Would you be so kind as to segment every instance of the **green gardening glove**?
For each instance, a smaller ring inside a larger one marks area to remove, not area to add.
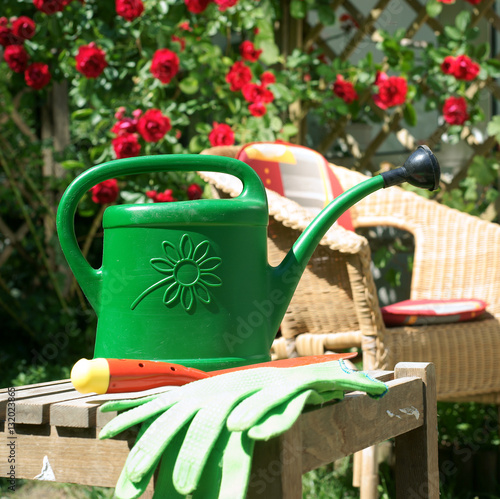
[[[385,384],[357,371],[348,369],[342,360],[318,364],[289,368],[258,368],[233,372],[196,381],[144,401],[119,401],[105,404],[100,410],[130,410],[118,416],[103,428],[99,438],[111,437],[138,423],[146,423],[146,428],[129,454],[115,492],[116,496],[126,498],[137,497],[143,492],[163,454],[160,482],[164,490],[169,490],[171,496],[192,494],[196,497],[202,483],[204,490],[202,497],[244,497],[248,483],[254,441],[279,435],[291,427],[307,404],[319,404],[342,397],[345,390],[362,390],[373,396],[382,396],[387,389]],[[210,456],[211,476],[202,475]],[[181,442],[176,436],[183,431],[187,432]]]

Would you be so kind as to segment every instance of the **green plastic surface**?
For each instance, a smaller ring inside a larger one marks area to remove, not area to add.
[[[117,160],[89,169],[72,182],[62,197],[57,216],[57,228],[62,249],[77,280],[98,316],[95,357],[159,360],[195,367],[207,371],[267,361],[271,345],[302,273],[316,246],[329,228],[345,210],[370,193],[385,186],[382,176],[373,177],[341,195],[324,209],[296,242],[282,263],[276,267],[269,266],[267,256],[267,234],[268,212],[265,190],[257,174],[245,163],[232,158],[201,155],[161,155]],[[152,204],[122,205],[109,207],[104,214],[104,242],[102,268],[91,268],[81,253],[74,233],[74,216],[81,197],[94,185],[107,179],[126,175],[162,171],[197,171],[218,171],[234,175],[243,181],[243,192],[235,199],[215,199]]]

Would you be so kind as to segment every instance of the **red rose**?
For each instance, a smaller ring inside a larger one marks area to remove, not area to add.
[[[197,14],[202,13],[207,7],[211,0],[184,0],[188,11],[192,13]]]
[[[28,86],[32,87],[36,90],[39,90],[46,86],[51,80],[51,74],[48,65],[44,63],[36,62],[27,67],[25,71],[25,80]]]
[[[260,78],[261,84],[264,86],[268,86],[266,85],[272,84],[276,82],[276,78],[274,74],[268,71],[264,72],[263,72]]]
[[[26,16],[21,16],[14,21],[13,20],[12,27],[12,32],[18,37],[24,40],[30,39],[34,36],[36,28],[36,24],[33,20]]]
[[[159,109],[150,109],[143,114],[138,121],[137,128],[138,131],[145,141],[150,142],[157,142],[162,139],[167,132],[171,129],[171,123],[169,118],[163,115]]]
[[[192,30],[192,28],[190,26],[188,21],[183,21],[185,22],[181,22],[178,26],[178,28],[182,29],[182,30],[191,32]]]
[[[115,4],[116,10],[117,15],[125,19],[130,22],[137,18],[142,14],[144,10],[144,6],[141,0],[115,0]]]
[[[12,45],[23,45],[23,40],[14,34],[12,30],[5,26],[0,26],[0,45],[6,47]]]
[[[154,77],[158,79],[163,83],[168,84],[179,71],[179,59],[176,53],[168,49],[159,49],[154,54],[151,66],[151,71]]]
[[[244,85],[250,82],[252,78],[252,73],[249,67],[245,65],[242,61],[236,61],[231,67],[226,77],[226,82],[230,84],[230,91],[238,91],[242,89]]]
[[[219,124],[215,122],[213,124],[213,128],[208,137],[212,146],[231,145],[235,144],[234,143],[234,133],[229,125],[225,124]]]
[[[480,71],[480,66],[465,55],[459,55],[455,60],[453,68],[453,74],[457,79],[461,80],[470,81],[475,79]]]
[[[10,45],[5,48],[4,53],[4,58],[10,68],[15,72],[21,73],[25,71],[26,67],[27,67],[28,55],[26,51],[23,46],[17,45]]]
[[[155,199],[154,197],[154,202],[174,202],[178,200],[172,196],[173,192],[171,189],[168,189],[163,192],[157,193]]]
[[[455,0],[439,0],[437,1],[445,4],[454,4],[455,2]]]
[[[75,58],[76,62],[76,69],[86,77],[89,78],[97,78],[103,72],[104,68],[108,65],[105,58],[106,55],[104,51],[98,48],[94,42],[92,42],[88,45],[79,47],[78,53]]]
[[[203,193],[203,190],[201,186],[195,183],[192,183],[187,189],[187,194],[189,199],[191,200],[195,200],[200,199]]]
[[[235,5],[238,3],[238,0],[214,0],[217,5],[218,5],[219,9],[219,11],[224,12],[226,9]]]
[[[129,134],[137,132],[137,120],[130,118],[123,118],[116,122],[110,132],[120,135],[125,133]]]
[[[379,93],[373,96],[373,99],[376,105],[382,109],[387,109],[387,108],[403,104],[405,101],[408,88],[406,79],[403,77],[393,76],[389,77],[384,73],[379,73],[375,84],[378,85]]]
[[[242,42],[239,48],[242,58],[251,62],[256,62],[260,56],[263,50],[257,50],[252,42],[247,40],[247,41]]]
[[[118,183],[116,179],[110,179],[102,182],[96,185],[91,188],[92,196],[92,201],[99,204],[108,204],[113,202],[117,199],[119,191]]]
[[[153,201],[155,200],[158,193],[154,190],[149,190],[145,192],[146,197],[153,200]]]
[[[352,83],[344,80],[344,79],[341,75],[337,75],[336,80],[333,86],[333,91],[335,95],[343,100],[348,104],[349,104],[358,99],[358,95]]]
[[[119,159],[138,156],[141,150],[141,146],[138,142],[137,135],[129,133],[130,134],[126,134],[120,135],[112,140],[112,143],[117,159]]]
[[[465,0],[469,3],[473,5],[477,5],[482,1],[480,0]]]
[[[441,69],[444,74],[448,74],[452,75],[454,74],[456,61],[454,57],[452,56],[446,56],[441,65]]]
[[[249,102],[254,103],[258,102],[269,103],[274,100],[274,94],[268,89],[262,85],[258,85],[253,83],[248,83],[242,87],[242,91],[243,97]]]
[[[265,115],[267,111],[267,109],[264,103],[262,102],[256,102],[249,105],[248,108],[251,114],[256,117],[261,117]]]
[[[443,116],[446,122],[452,125],[463,125],[469,117],[467,110],[467,103],[464,97],[449,97],[445,102],[443,108]]]
[[[57,12],[62,12],[66,4],[65,0],[33,0],[33,3],[36,8],[46,14],[51,15]]]

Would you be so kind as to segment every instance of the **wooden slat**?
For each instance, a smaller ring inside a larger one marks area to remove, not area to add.
[[[106,401],[115,400],[135,399],[155,394],[164,393],[176,387],[161,387],[139,392],[133,392],[117,394],[109,394],[99,395],[93,394],[65,401],[53,403],[50,407],[50,425],[83,428],[89,428],[95,426],[102,427],[108,422],[116,416],[116,412],[103,413],[98,411],[98,407]]]
[[[16,389],[15,397],[16,411],[17,413],[17,408],[20,402],[26,399],[32,399],[50,394],[64,393],[74,389],[73,388],[70,381],[60,381],[43,384],[31,385],[25,389]],[[0,394],[0,421],[5,420],[5,412],[9,396],[7,392]]]
[[[44,456],[47,456],[54,473],[56,481],[106,487],[114,487],[120,474],[129,451],[135,440],[136,432],[129,431],[126,435],[116,439],[102,440],[96,439],[96,429],[85,430],[63,429],[46,426],[48,432],[44,435],[31,431],[30,426],[19,425],[17,429],[18,433],[15,440],[16,450],[16,479],[23,478],[32,479],[41,472]],[[0,447],[0,476],[6,476],[7,453],[9,449],[4,443],[4,438]]]
[[[15,389],[16,393],[35,388],[41,388],[58,384],[71,382],[68,378],[63,380],[57,380],[48,382],[32,384],[27,385],[10,387]],[[8,388],[1,388],[0,391],[0,399],[1,401],[1,396],[6,393],[10,389]]]
[[[388,381],[389,391],[383,398],[377,400],[359,392],[348,394],[342,402],[324,408],[320,411],[314,411],[303,414],[301,418],[303,446],[303,473],[351,454],[387,439],[419,427],[423,424],[424,405],[422,398],[422,380],[414,377]]]
[[[50,419],[50,406],[55,403],[86,397],[72,388],[66,391],[53,393],[49,394],[20,400],[15,403],[15,415],[16,423],[23,424],[35,424],[39,425],[49,423]]]

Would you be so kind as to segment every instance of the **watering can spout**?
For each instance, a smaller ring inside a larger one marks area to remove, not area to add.
[[[274,330],[277,330],[304,270],[315,249],[328,230],[342,214],[355,204],[370,194],[382,188],[398,185],[407,182],[416,187],[434,190],[438,188],[440,176],[440,168],[436,157],[427,146],[419,146],[408,158],[402,166],[396,169],[381,173],[353,187],[335,199],[319,213],[299,237],[282,262],[270,272],[271,277],[270,292],[277,296],[284,296],[283,303],[280,311],[275,314],[277,319]]]

